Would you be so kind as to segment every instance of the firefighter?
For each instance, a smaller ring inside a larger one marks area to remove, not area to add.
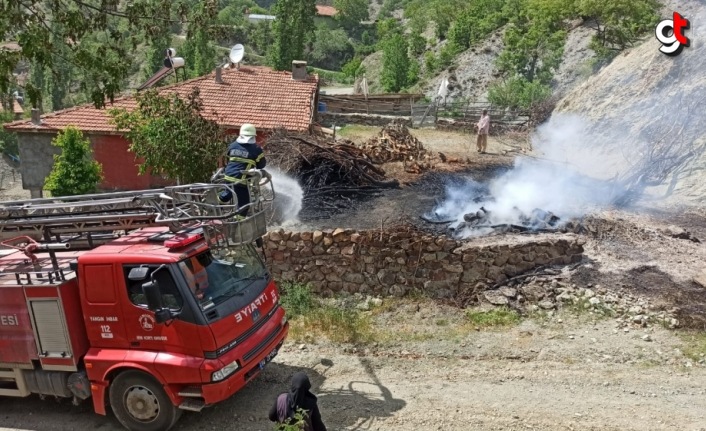
[[[228,147],[227,154],[228,162],[225,168],[224,176],[225,180],[231,183],[230,187],[219,194],[219,201],[224,204],[231,202],[234,193],[237,200],[238,209],[243,208],[242,210],[238,211],[238,216],[245,217],[249,209],[244,207],[250,203],[250,195],[248,185],[244,179],[245,177],[244,172],[253,168],[262,169],[266,166],[266,161],[263,150],[256,143],[256,129],[254,125],[250,124],[243,124],[240,129],[238,138]]]

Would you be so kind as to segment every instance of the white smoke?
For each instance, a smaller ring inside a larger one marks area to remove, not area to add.
[[[565,221],[582,215],[591,209],[599,208],[609,204],[613,196],[613,186],[604,180],[614,174],[612,168],[619,166],[622,156],[596,153],[587,134],[589,123],[574,115],[557,115],[536,131],[533,141],[536,156],[524,156],[516,158],[513,168],[487,184],[481,184],[467,177],[463,184],[447,185],[446,198],[428,217],[433,219],[455,221],[449,227],[457,229],[464,221],[464,215],[478,212],[482,208],[489,212],[490,224],[519,224],[520,216],[531,214],[533,210],[538,209],[551,212]],[[464,237],[488,233],[487,229],[468,229],[459,233]],[[596,175],[587,176],[581,173],[590,172]]]
[[[273,167],[266,170],[272,175],[272,182],[275,192],[275,197],[272,206],[272,223],[284,226],[299,223],[298,216],[302,208],[304,192],[297,180]]]

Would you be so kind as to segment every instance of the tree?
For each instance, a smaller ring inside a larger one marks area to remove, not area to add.
[[[289,70],[293,60],[304,60],[304,51],[307,41],[313,37],[316,8],[315,0],[278,0],[271,10],[276,17],[272,26],[274,43],[268,54],[269,63],[276,70]]]
[[[358,26],[361,21],[367,21],[369,18],[369,0],[334,0],[333,5],[338,11],[337,18],[341,21],[345,28],[353,28]]]
[[[184,57],[190,63],[185,66],[189,76],[196,77],[204,75],[211,72],[216,66],[216,48],[213,41],[217,35],[217,27],[212,27],[210,22],[208,22],[209,17],[217,15],[216,4],[204,2],[201,2],[192,9],[190,17],[197,18],[188,28],[186,40],[182,48]]]
[[[312,64],[313,65],[320,68],[332,70],[340,70],[342,66],[353,57],[355,53],[353,45],[350,42],[345,30],[341,29],[330,29],[327,25],[322,25],[316,29],[315,38],[312,51],[308,54]]]
[[[187,21],[190,26],[202,27],[215,21],[217,0],[206,0],[208,14],[190,17],[188,12],[194,9],[189,0],[135,0],[128,2],[113,0],[78,0],[69,2],[37,0],[5,0],[0,3],[0,41],[17,41],[20,51],[0,49],[0,93],[6,93],[11,84],[13,73],[22,60],[50,69],[52,77],[60,74],[59,69],[69,63],[74,68],[82,71],[81,84],[97,107],[104,107],[106,99],[113,100],[125,86],[132,66],[130,59],[134,50],[145,36],[160,32],[174,23],[175,16]],[[27,91],[29,102],[36,107],[41,93],[34,91]],[[106,33],[99,45],[84,43],[97,33]],[[71,51],[64,56],[55,45],[64,44]],[[52,56],[61,55],[60,61],[54,61]]]
[[[566,34],[563,24],[564,19],[569,16],[571,4],[567,4],[564,0],[523,0],[521,9],[506,32],[504,40],[505,48],[497,60],[499,69],[510,76],[520,75],[530,82],[538,80],[543,84],[549,84],[553,76],[553,72],[561,62]]]
[[[383,88],[386,92],[398,92],[407,86],[409,82],[410,61],[407,42],[400,33],[395,33],[389,36],[383,46],[383,67],[381,81]]]
[[[117,129],[123,131],[125,136],[131,141],[130,149],[142,162],[139,168],[140,175],[149,172],[164,175],[171,179],[187,183],[207,181],[217,167],[218,160],[225,150],[223,132],[217,123],[203,117],[203,105],[198,89],[194,88],[185,100],[175,94],[161,95],[155,89],[137,95],[137,108],[130,112],[123,109],[111,109],[109,112]]]
[[[67,196],[93,193],[97,191],[97,187],[102,178],[102,168],[99,162],[93,159],[89,140],[83,136],[82,132],[74,127],[67,127],[52,140],[52,145],[61,148],[60,155],[54,155],[54,165],[49,175],[46,179],[44,188],[53,196]]]
[[[589,18],[588,23],[596,32],[592,42],[592,48],[600,57],[607,58],[624,49],[633,45],[642,36],[648,32],[653,31],[654,27],[659,19],[658,14],[660,3],[655,0],[615,0],[608,2],[597,0],[576,0],[576,6],[577,14]]]

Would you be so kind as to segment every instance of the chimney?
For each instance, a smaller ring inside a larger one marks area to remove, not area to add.
[[[40,113],[39,109],[35,108],[31,108],[31,123],[38,126],[41,125]]]
[[[219,66],[216,68],[215,75],[215,81],[217,84],[221,84],[223,83],[222,76],[222,68],[223,67]]]
[[[308,79],[307,68],[307,62],[305,61],[294,60],[292,63],[292,79],[300,81]]]

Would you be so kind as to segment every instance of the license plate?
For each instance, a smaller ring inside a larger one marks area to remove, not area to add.
[[[261,362],[260,360],[259,367],[261,369],[263,369],[267,363],[271,362],[271,361],[278,353],[278,349],[275,349],[267,355]]]

